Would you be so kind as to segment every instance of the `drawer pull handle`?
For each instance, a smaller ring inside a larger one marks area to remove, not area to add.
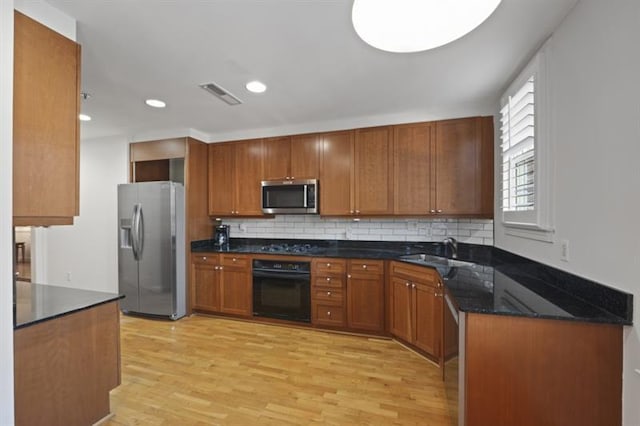
[[[405,284],[406,287],[409,287],[410,285],[409,281],[408,283],[407,281]]]
[[[328,311],[327,314],[329,316],[331,316],[331,311]]]
[[[235,262],[238,260],[236,258],[232,258],[232,261]]]
[[[331,280],[330,276],[329,278],[328,276],[326,279],[327,282],[330,282]]]
[[[412,285],[412,289],[413,287],[415,290],[416,286],[414,282]]]
[[[202,260],[205,261],[207,260],[207,257],[202,257]]]
[[[361,268],[366,269],[367,267],[367,265],[365,264],[361,266],[363,267]]]
[[[329,290],[327,293],[327,296],[331,296],[331,292]]]
[[[328,268],[332,267],[331,266],[331,263],[327,263],[326,266]]]

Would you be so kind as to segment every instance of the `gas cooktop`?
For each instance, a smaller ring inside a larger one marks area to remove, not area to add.
[[[285,244],[272,244],[261,246],[260,251],[270,253],[312,253],[318,251],[319,247],[315,245],[307,244]]]

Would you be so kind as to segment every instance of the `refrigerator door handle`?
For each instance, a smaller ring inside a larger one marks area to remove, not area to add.
[[[135,204],[133,208],[132,222],[131,231],[131,242],[133,254],[136,261],[139,260],[139,227],[140,223],[139,222],[139,218],[140,204]]]
[[[138,245],[137,250],[138,260],[142,257],[144,250],[144,217],[143,213],[142,204],[138,204],[139,208],[138,209],[138,215],[137,219],[138,223],[137,228],[137,243]]]

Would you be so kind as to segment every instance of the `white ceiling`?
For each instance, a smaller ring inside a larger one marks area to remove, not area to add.
[[[169,134],[190,129],[208,141],[212,141],[457,117],[494,113],[502,91],[523,64],[557,26],[577,0],[504,0],[493,15],[472,33],[448,45],[429,51],[410,54],[387,53],[371,48],[357,37],[350,21],[352,0],[47,0],[51,5],[77,20],[79,41],[82,45],[82,89],[93,96],[82,104],[82,111],[94,117],[91,122],[82,124],[82,138],[92,138],[117,134],[140,139],[149,134]],[[230,107],[197,86],[208,82],[215,82],[242,100],[242,105]],[[254,78],[268,84],[268,92],[258,95],[247,92],[243,85]],[[160,98],[169,104],[163,111],[143,105],[146,98]]]

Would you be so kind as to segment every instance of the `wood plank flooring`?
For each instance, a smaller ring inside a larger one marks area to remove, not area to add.
[[[105,425],[301,425],[315,424],[338,425],[449,425],[445,392],[439,368],[393,341],[193,315],[175,322],[162,321],[123,316],[121,321],[122,385],[111,392],[111,408],[114,415]]]

